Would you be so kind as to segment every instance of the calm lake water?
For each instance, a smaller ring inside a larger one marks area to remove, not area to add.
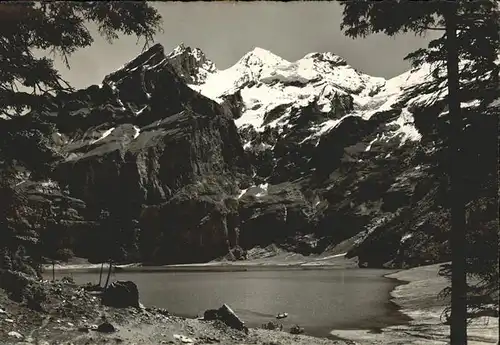
[[[288,312],[288,318],[280,320],[287,331],[292,324],[298,324],[305,328],[307,334],[326,337],[332,329],[374,329],[405,322],[406,318],[398,312],[393,304],[389,302],[389,292],[395,287],[395,282],[381,276],[391,271],[366,269],[326,269],[310,270],[277,269],[273,270],[252,270],[241,272],[119,272],[113,273],[112,280],[132,280],[138,285],[141,301],[144,305],[161,307],[176,315],[188,317],[202,316],[205,310],[218,308],[225,302],[244,320],[249,327],[258,327],[270,321],[276,321],[275,315],[281,312]],[[98,273],[77,273],[59,272],[58,277],[71,275],[77,283],[98,282]],[[47,278],[52,275],[47,271]]]

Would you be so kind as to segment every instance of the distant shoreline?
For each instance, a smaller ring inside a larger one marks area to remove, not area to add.
[[[318,270],[341,269],[366,269],[357,267],[347,266],[345,267],[332,265],[314,266],[267,264],[269,265],[225,265],[203,266],[196,265],[176,266],[131,266],[129,267],[117,266],[113,268],[113,272],[141,273],[156,272],[241,272],[250,271],[281,270]],[[100,273],[100,264],[98,267],[78,266],[55,267],[55,272],[60,273],[64,272],[71,273]],[[52,266],[45,266],[43,269],[43,273],[47,274],[52,271]],[[108,265],[104,265],[104,271],[107,271]]]
[[[220,262],[197,263],[191,264],[153,265],[145,265],[141,263],[135,263],[119,265],[113,265],[113,272],[220,272],[235,272],[242,271],[292,269],[302,270],[333,269],[349,269],[358,268],[354,259],[345,259],[345,253],[323,257],[318,257],[305,260],[295,261],[287,261],[282,258],[270,258],[254,260],[229,262],[228,261]],[[64,264],[55,264],[54,269],[57,272],[83,272],[92,273],[99,272],[101,268],[101,264],[93,264],[86,262],[74,263],[70,263]],[[46,264],[41,267],[45,273],[51,272],[53,268],[51,264]],[[105,262],[104,270],[108,269],[109,265]]]

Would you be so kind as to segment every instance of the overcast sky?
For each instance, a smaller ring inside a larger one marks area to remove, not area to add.
[[[183,41],[186,46],[201,48],[220,70],[229,67],[247,52],[256,47],[264,48],[290,61],[294,61],[311,52],[332,52],[346,59],[348,63],[359,70],[374,76],[392,77],[406,71],[410,66],[402,59],[407,53],[417,48],[425,46],[430,38],[407,35],[391,38],[384,35],[374,35],[364,39],[352,39],[344,36],[340,29],[342,7],[336,2],[294,2],[290,3],[270,2],[210,2],[157,2],[153,4],[162,15],[164,32],[157,35],[156,42],[163,44],[167,53]],[[74,87],[85,87],[91,84],[100,83],[104,76],[122,65],[139,54],[142,48],[142,42],[137,45],[135,37],[122,37],[111,45],[96,34],[94,45],[73,54],[70,59],[71,70],[67,70],[60,61],[55,61],[62,74]]]

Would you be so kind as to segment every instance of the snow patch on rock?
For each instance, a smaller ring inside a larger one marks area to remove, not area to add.
[[[394,132],[394,136],[400,137],[400,145],[403,145],[407,140],[414,141],[419,141],[422,137],[414,125],[414,120],[412,115],[405,107],[402,111],[400,116],[395,120],[389,123],[388,125],[396,124],[400,127]]]
[[[134,113],[137,115],[141,115],[143,112],[148,106],[149,105],[145,105],[145,106],[141,108],[141,109]]]
[[[412,237],[413,237],[413,234],[412,233],[408,233],[404,235],[403,235],[400,241],[402,243],[406,242],[406,241]]]
[[[248,189],[243,189],[241,190],[240,191],[240,192],[237,198],[239,199],[246,193]]]
[[[140,128],[136,126],[133,126],[133,127],[135,131],[133,138],[136,139],[140,134]]]
[[[90,141],[90,144],[93,144],[100,141],[104,139],[108,136],[114,131],[115,127],[113,127],[107,130],[97,139]]]

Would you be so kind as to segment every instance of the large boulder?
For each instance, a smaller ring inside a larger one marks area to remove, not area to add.
[[[135,307],[140,308],[139,299],[139,292],[137,286],[134,282],[130,281],[116,281],[111,284],[103,293],[101,299],[102,304],[112,307],[119,308]]]
[[[248,330],[245,324],[227,304],[223,304],[223,306],[217,310],[213,309],[205,311],[204,315],[204,319],[208,321],[219,320],[223,322],[228,326],[235,329],[244,331]]]
[[[108,322],[104,322],[97,327],[96,331],[102,333],[112,333],[116,331],[116,329],[112,324]]]

